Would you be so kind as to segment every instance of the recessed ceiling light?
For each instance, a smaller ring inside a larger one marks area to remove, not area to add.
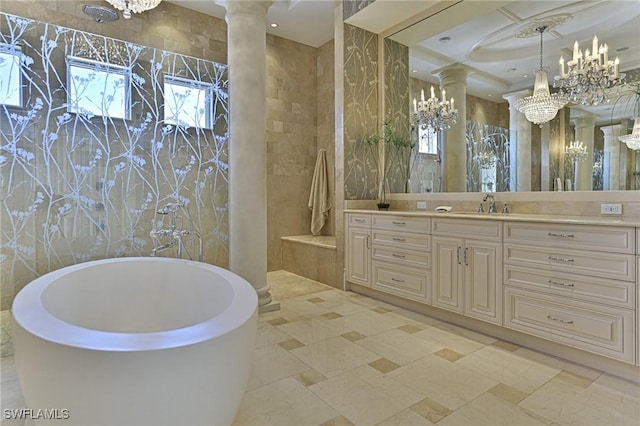
[[[439,37],[439,41],[443,43],[446,43],[450,41],[451,39],[451,37],[445,36],[440,38]]]
[[[524,74],[523,77],[524,78],[528,78],[528,74]]]
[[[629,46],[624,46],[626,47],[623,47],[616,49],[616,52],[622,52],[628,50],[629,50]]]
[[[493,95],[492,94],[488,94],[488,97],[492,97]]]
[[[412,72],[413,73],[417,73],[417,69],[413,69]]]
[[[279,25],[276,23],[271,23],[270,26],[272,28],[277,28]]]

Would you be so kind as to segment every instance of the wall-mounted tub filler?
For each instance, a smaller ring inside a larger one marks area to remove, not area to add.
[[[181,203],[168,203],[157,211],[158,215],[170,217],[168,228],[153,228],[150,232],[154,247],[150,256],[154,256],[171,248],[175,249],[176,257],[182,259],[184,255],[190,260],[194,260],[194,257],[197,252],[197,260],[203,262],[203,244],[200,232],[195,229],[195,225],[186,206]],[[185,216],[188,223],[189,229],[184,229]],[[164,225],[164,219],[161,223]]]

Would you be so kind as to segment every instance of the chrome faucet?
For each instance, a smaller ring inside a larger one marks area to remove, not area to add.
[[[154,247],[150,256],[154,256],[161,252],[173,247],[176,247],[176,254],[178,258],[182,258],[185,251],[187,258],[192,260],[196,253],[196,239],[197,241],[197,252],[199,261],[203,262],[203,243],[201,235],[195,228],[194,223],[185,205],[180,203],[170,203],[155,212],[160,215],[169,215],[170,219],[170,225],[168,229],[152,229],[149,234],[153,241]],[[184,218],[178,214],[180,211],[185,215],[190,225],[191,230],[183,229]],[[170,240],[163,244],[159,244],[161,239]],[[190,240],[192,246],[185,244],[186,240]]]
[[[483,198],[483,202],[489,200],[488,213],[496,213],[496,206],[494,196],[491,194],[485,194]]]

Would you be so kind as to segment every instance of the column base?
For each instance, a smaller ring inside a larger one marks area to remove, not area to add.
[[[258,307],[258,313],[260,314],[280,310],[281,306],[280,307],[280,302],[273,300],[272,299],[269,303]]]

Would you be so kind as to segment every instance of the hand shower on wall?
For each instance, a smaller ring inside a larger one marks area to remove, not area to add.
[[[194,256],[197,250],[197,260],[203,262],[203,245],[201,234],[195,229],[195,225],[186,206],[181,203],[168,203],[157,211],[157,215],[168,216],[170,219],[169,228],[153,228],[150,232],[154,247],[150,256],[154,256],[171,248],[175,248],[176,258],[183,258],[183,255],[190,260],[194,260]],[[185,216],[188,223],[189,230],[184,228]],[[161,223],[164,225],[164,218]]]

